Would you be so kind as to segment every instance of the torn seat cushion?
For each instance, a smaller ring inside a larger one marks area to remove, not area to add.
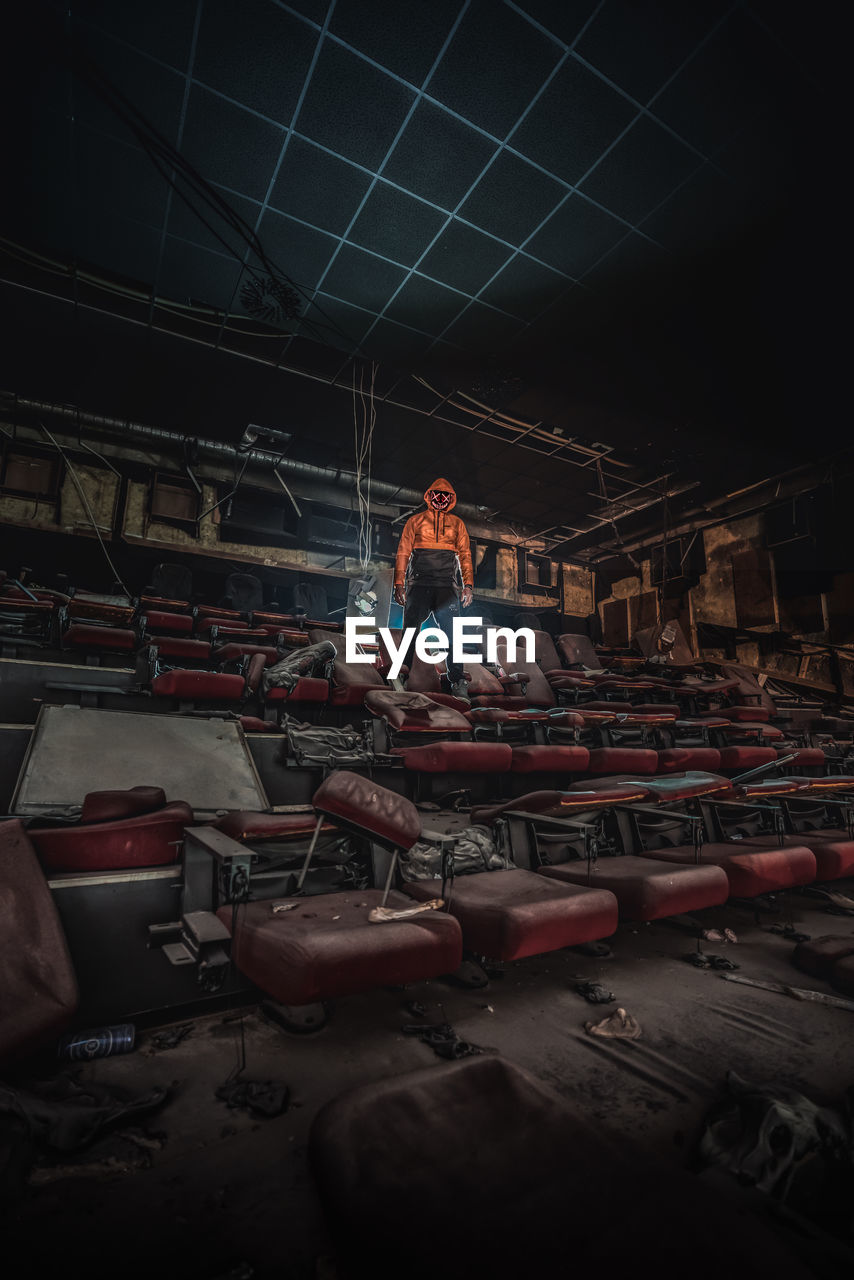
[[[466,773],[501,773],[509,771],[515,754],[508,744],[495,742],[466,742],[444,741],[421,746],[393,749],[391,754],[402,756],[406,770],[431,773],[461,772]]]
[[[5,1063],[39,1049],[64,1032],[78,1006],[78,988],[62,925],[32,844],[19,819],[0,820],[0,970],[2,974],[2,997],[0,1001],[0,1063]]]
[[[607,937],[615,932],[618,921],[617,899],[607,890],[559,884],[527,870],[511,869],[456,876],[450,898],[450,911],[460,922],[465,946],[480,955],[496,960],[509,961]],[[404,887],[405,893],[421,901],[435,897],[442,882],[429,880],[408,882]]]
[[[364,699],[366,707],[371,713],[384,719],[393,731],[419,732],[471,733],[471,725],[463,714],[436,701],[424,694],[401,692],[383,688],[368,691]]]
[[[154,696],[178,698],[189,700],[234,701],[242,701],[246,686],[244,677],[240,675],[205,671],[173,670],[155,677],[151,684],[151,691]]]
[[[811,851],[803,845],[769,849],[749,849],[746,841],[728,843],[705,843],[700,850],[699,865],[715,865],[723,868],[727,875],[731,896],[747,898],[811,883],[816,878],[816,861]],[[695,854],[692,845],[653,849],[648,855],[652,860],[686,864],[695,864]]]
[[[173,864],[178,860],[185,829],[195,821],[191,807],[180,801],[172,801],[162,808],[135,816],[111,821],[101,821],[54,828],[30,828],[28,833],[45,867],[52,871],[99,871]]]
[[[270,899],[238,906],[231,954],[239,971],[275,1000],[288,1005],[303,1005],[350,995],[382,986],[397,986],[425,980],[456,970],[462,960],[462,938],[458,921],[442,911],[431,911],[407,920],[375,924],[368,921],[369,910],[382,904],[382,891],[369,889],[355,892],[316,895],[299,899],[297,908],[275,915]],[[387,904],[391,908],[408,908],[412,902],[400,893],[391,892]],[[231,931],[233,907],[227,904],[216,913]]]
[[[379,785],[370,779],[350,771],[338,769],[332,772],[313,795],[312,803],[316,812],[330,817],[338,824],[393,848],[407,850],[419,839],[421,832],[421,818],[413,803],[405,797]]]
[[[715,865],[679,866],[646,858],[627,855],[612,857],[600,857],[589,866],[583,859],[539,868],[539,874],[559,881],[606,889],[614,893],[618,901],[621,919],[635,921],[650,921],[723,904],[729,896],[729,882],[723,869]]]
[[[166,795],[162,788],[149,786],[138,786],[125,790],[111,790],[90,792],[84,797],[80,818],[80,823],[111,821],[151,812],[166,805]]]
[[[587,769],[590,757],[590,751],[584,746],[551,744],[513,747],[511,771],[518,773],[547,772],[584,773]]]
[[[281,653],[274,647],[255,644],[244,644],[232,641],[217,646],[212,655],[214,661],[218,663],[233,661],[238,661],[247,656],[251,657],[258,654],[263,655],[269,665],[273,665],[281,658]]]

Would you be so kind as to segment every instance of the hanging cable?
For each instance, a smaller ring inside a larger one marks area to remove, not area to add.
[[[369,386],[366,391],[364,384],[364,368],[360,369],[358,390],[356,384],[356,370],[354,361],[353,374],[354,467],[355,465],[357,507],[359,515],[358,549],[360,568],[363,574],[369,570],[372,547],[371,494],[372,464],[372,442],[376,421],[375,394],[376,362],[372,362]]]

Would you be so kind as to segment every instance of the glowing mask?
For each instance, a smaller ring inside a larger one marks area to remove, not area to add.
[[[431,490],[429,493],[429,503],[432,508],[437,511],[445,511],[450,508],[453,498],[453,494],[447,491],[437,490]]]

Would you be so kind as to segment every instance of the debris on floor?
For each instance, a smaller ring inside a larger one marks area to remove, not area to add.
[[[60,1152],[70,1152],[91,1142],[102,1130],[120,1120],[152,1111],[161,1106],[168,1096],[168,1088],[158,1086],[134,1097],[120,1088],[92,1081],[81,1082],[63,1073],[51,1080],[31,1084],[31,1092],[0,1084],[0,1114],[5,1116],[32,1140]]]
[[[239,1079],[223,1085],[215,1091],[215,1096],[226,1103],[229,1108],[245,1109],[255,1114],[270,1118],[281,1115],[287,1110],[290,1100],[290,1091],[287,1085],[276,1081],[245,1081]]]
[[[847,999],[817,991],[799,988],[784,984],[768,982],[752,979],[741,975],[722,973],[721,977],[730,981],[770,991],[788,995],[798,1000],[824,1004],[854,1012],[854,1000]]]
[[[150,1042],[151,1048],[155,1050],[167,1050],[175,1047],[193,1033],[193,1023],[188,1022],[153,1035]]]
[[[595,958],[610,958],[614,955],[611,947],[606,943],[598,941],[574,945],[568,949],[578,954]]]
[[[810,941],[811,935],[798,931],[793,924],[789,923],[782,924],[778,922],[769,927],[768,932],[782,936],[788,940],[797,942]]]
[[[590,1035],[608,1038],[636,1040],[642,1035],[640,1025],[634,1017],[622,1008],[617,1008],[613,1013],[599,1023],[585,1022],[584,1029]]]
[[[416,1036],[421,1042],[431,1047],[439,1057],[452,1060],[484,1052],[481,1048],[461,1039],[449,1023],[435,1023],[433,1024],[404,1024],[401,1028],[402,1034]]]
[[[599,1004],[613,1002],[616,998],[614,994],[601,984],[588,980],[576,982],[575,991],[590,1003]]]
[[[699,969],[736,970],[741,966],[731,961],[726,957],[700,952],[692,952],[686,954],[682,957],[683,961],[690,964]]]

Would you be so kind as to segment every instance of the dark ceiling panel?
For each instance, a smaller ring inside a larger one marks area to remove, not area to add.
[[[579,277],[626,233],[627,226],[580,194],[573,194],[551,215],[546,223],[528,243],[527,251],[574,278]]]
[[[77,45],[84,59],[91,59],[99,73],[117,90],[173,145],[177,142],[180,117],[186,82],[184,76],[171,68],[159,65],[149,57],[92,27],[80,26],[77,30]],[[101,93],[97,91],[91,78],[92,71],[87,71],[87,79],[82,74],[75,77],[72,100],[74,119],[83,126],[137,144],[135,135]],[[79,64],[82,71],[87,64],[84,60]]]
[[[505,150],[495,159],[459,211],[460,217],[482,229],[517,245],[522,243],[552,211],[565,194],[566,188],[538,169]]]
[[[74,151],[76,187],[76,197],[79,203],[91,208],[100,207],[154,226],[162,225],[169,187],[142,151],[123,142],[81,128],[76,130]]]
[[[448,340],[481,351],[492,351],[498,349],[520,329],[521,323],[516,319],[475,301],[451,324],[444,336]]]
[[[305,225],[267,208],[261,221],[258,234],[265,252],[279,269],[305,289],[313,289],[317,284],[337,243],[333,237],[314,228]]]
[[[363,0],[337,0],[330,23],[330,31],[355,49],[373,59],[412,84],[420,85],[439,53],[461,8],[461,0],[430,0],[429,5],[420,0],[372,0],[366,5]]]
[[[91,22],[130,45],[165,62],[183,72],[188,65],[197,10],[197,0],[148,0],[144,5],[118,4],[111,0],[75,0],[72,11],[73,18]]]
[[[345,242],[331,264],[322,286],[326,293],[351,301],[370,310],[378,312],[407,276],[405,269]]]
[[[227,101],[201,86],[194,85],[189,99],[181,149],[182,154],[205,178],[260,201],[264,199],[284,140],[284,130]]]
[[[583,193],[634,224],[648,214],[674,191],[702,162],[695,153],[652,120],[643,116],[638,118],[628,131],[613,147],[581,185]]]
[[[562,55],[554,43],[505,5],[497,5],[490,0],[473,0],[428,88],[431,96],[496,137],[503,139],[529,104]]]
[[[435,208],[379,181],[371,192],[348,234],[348,239],[364,248],[404,265],[412,267],[444,224],[445,216]]]
[[[323,45],[298,118],[299,132],[358,164],[374,169],[380,165],[414,101],[414,93],[391,76],[385,74],[351,52],[326,39]]]
[[[549,305],[571,285],[565,277],[521,254],[511,260],[481,294],[481,300],[525,320],[531,320]]]
[[[392,320],[418,328],[436,336],[442,332],[468,302],[468,296],[416,275],[412,275],[389,305],[385,313]]]
[[[173,194],[170,205],[167,231],[173,236],[193,242],[201,246],[221,253],[226,251],[226,245],[235,253],[239,254],[240,241],[226,217],[206,208],[202,217],[182,199],[177,194]],[[219,192],[232,210],[254,228],[262,209],[261,204],[230,192]]]
[[[334,156],[297,136],[292,136],[283,157],[269,203],[277,210],[338,235],[343,234],[365,195],[371,180],[371,174]]]
[[[427,101],[421,100],[383,170],[383,176],[449,211],[455,209],[496,150],[496,144],[452,115]]]
[[[420,263],[420,271],[466,292],[475,293],[494,275],[507,260],[510,252],[506,245],[459,221],[455,218],[442,232]]]

